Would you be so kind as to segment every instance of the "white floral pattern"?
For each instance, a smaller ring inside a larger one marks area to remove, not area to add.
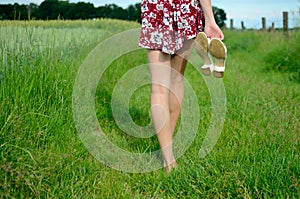
[[[203,22],[204,16],[200,4],[198,0],[143,0],[141,5],[142,17],[142,26],[140,39],[139,46],[149,49],[154,49],[161,50],[166,53],[171,54],[175,54],[178,50],[182,48],[184,41],[191,39],[196,37],[199,31],[203,31],[204,26]]]

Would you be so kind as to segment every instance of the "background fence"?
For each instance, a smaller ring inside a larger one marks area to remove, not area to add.
[[[299,16],[298,18],[294,16],[291,17],[291,14],[288,12],[282,12],[282,19],[278,19],[274,20],[274,19],[269,20],[265,17],[262,17],[260,22],[258,21],[259,22],[253,25],[252,23],[252,28],[247,28],[247,24],[243,21],[240,21],[240,26],[236,26],[238,25],[233,23],[236,22],[232,19],[231,18],[229,22],[230,24],[229,28],[232,30],[235,29],[247,30],[245,29],[258,29],[262,31],[270,31],[270,32],[280,29],[278,30],[283,30],[283,32],[287,35],[289,30],[294,28],[300,26],[300,20]],[[271,25],[270,23],[268,26],[267,21],[271,21]]]

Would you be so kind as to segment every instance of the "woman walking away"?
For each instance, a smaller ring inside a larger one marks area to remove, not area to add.
[[[204,31],[208,38],[216,38],[221,40],[225,37],[215,21],[212,10],[211,0],[143,0],[141,5],[142,15],[142,25],[139,46],[147,49],[148,60],[151,78],[151,113],[152,119],[161,149],[164,161],[164,166],[167,174],[176,166],[176,161],[173,152],[173,138],[175,129],[181,110],[181,106],[184,94],[183,77],[184,73],[193,45],[195,39],[199,33]]]

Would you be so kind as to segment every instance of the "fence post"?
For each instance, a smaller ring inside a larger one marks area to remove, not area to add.
[[[284,35],[288,36],[288,12],[283,12],[283,31]]]
[[[230,29],[233,30],[234,29],[233,24],[233,19],[230,19]]]
[[[245,29],[244,22],[242,21],[241,23],[242,31],[246,30]]]
[[[271,30],[269,31],[274,32],[275,30],[275,24],[276,23],[272,22]]]
[[[264,17],[262,17],[262,31],[265,31],[266,29],[266,18]]]

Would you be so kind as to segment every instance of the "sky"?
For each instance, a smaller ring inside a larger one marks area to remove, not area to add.
[[[291,27],[300,26],[300,17],[299,13],[300,5],[300,0],[254,0],[250,1],[234,0],[212,0],[212,4],[217,7],[222,9],[226,12],[228,20],[227,19],[226,24],[230,25],[229,20],[233,19],[234,23],[234,27],[239,28],[241,27],[241,22],[242,20],[247,28],[254,28],[259,29],[262,25],[261,18],[266,17],[267,27],[270,27],[273,21],[275,23],[275,27],[282,27],[282,11],[289,11],[289,26]],[[114,3],[119,6],[125,8],[129,5],[141,2],[141,0],[70,0],[70,2],[77,2],[81,1],[93,3],[96,7],[101,6],[108,4]],[[17,3],[21,4],[25,4],[34,3],[39,4],[44,0],[0,0],[0,4]]]

